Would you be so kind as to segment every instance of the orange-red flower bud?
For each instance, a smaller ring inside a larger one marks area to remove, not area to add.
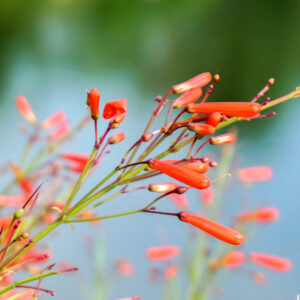
[[[36,123],[36,117],[27,99],[23,96],[18,96],[16,99],[16,106],[19,112],[24,119],[28,122],[32,124]]]
[[[196,133],[200,135],[210,135],[214,133],[215,132],[215,128],[212,126],[207,124],[189,123],[188,125],[188,129],[195,132]]]
[[[228,268],[235,268],[239,267],[244,264],[246,257],[246,255],[241,251],[233,251],[229,253],[224,257],[222,258],[221,263],[223,267]]]
[[[203,163],[203,162],[198,160],[196,161],[183,161],[177,164],[176,163],[180,161],[179,159],[169,159],[165,160],[160,160],[167,163],[174,164],[198,173],[205,173],[207,172],[209,168],[207,163]],[[151,171],[151,168],[147,168],[150,169]]]
[[[63,111],[57,111],[51,115],[42,122],[42,127],[45,129],[50,129],[59,125],[66,120],[66,113]]]
[[[288,259],[281,257],[268,254],[260,253],[251,253],[250,256],[250,261],[253,263],[258,265],[275,271],[282,272],[286,272],[291,270],[292,266],[292,262]]]
[[[185,93],[175,100],[173,101],[172,106],[174,108],[178,108],[186,106],[194,102],[200,98],[202,94],[202,89],[200,88],[193,90]]]
[[[235,135],[231,133],[226,133],[228,134],[224,134],[217,136],[211,137],[209,141],[211,145],[219,145],[231,143],[235,141]]]
[[[77,153],[69,152],[65,152],[61,154],[61,157],[66,160],[79,163],[86,164],[89,158],[89,155],[87,154]]]
[[[210,184],[210,183],[209,179],[205,176],[177,165],[175,165],[154,159],[150,159],[148,163],[150,167],[163,173],[179,181],[188,185],[199,189],[203,189],[207,188]]]
[[[210,114],[206,122],[206,124],[208,124],[214,127],[215,127],[221,122],[223,118],[221,113],[217,112],[214,112]]]
[[[244,236],[242,234],[235,230],[210,220],[203,217],[198,216],[194,215],[184,212],[180,212],[179,217],[180,221],[186,222],[197,227],[202,230],[218,239],[230,244],[237,245],[241,244],[244,240]]]
[[[71,125],[70,127],[69,123],[63,123],[63,124],[49,134],[48,138],[52,141],[60,139],[62,139],[67,136],[70,133],[71,129]]]
[[[200,88],[208,84],[211,80],[211,75],[209,72],[205,72],[198,75],[182,83],[173,86],[173,92],[177,94],[180,93],[184,93],[192,90],[198,88]]]
[[[117,115],[111,119],[111,124],[112,128],[116,128],[120,126],[119,125],[122,123],[126,116],[126,113],[121,114]]]
[[[164,246],[157,246],[148,248],[146,252],[146,255],[149,260],[158,261],[170,260],[171,259],[179,255],[181,251],[179,247],[177,246],[171,245],[168,245]]]
[[[114,100],[107,103],[106,104],[103,111],[103,115],[104,119],[109,119],[116,116],[123,114],[127,112],[127,100],[125,99],[117,99],[119,100]]]
[[[206,103],[192,104],[188,105],[187,110],[190,113],[199,113],[210,114],[214,112],[221,112],[225,115],[228,116],[243,117],[247,118],[252,117],[260,113],[261,109],[261,107],[258,103],[244,102],[210,102]]]
[[[280,216],[280,212],[277,208],[273,207],[264,207],[258,209],[254,211],[248,211],[240,213],[237,217],[237,220],[241,222],[248,222],[255,221],[261,223],[265,223],[277,220]]]
[[[272,178],[273,174],[273,170],[271,167],[267,166],[256,166],[252,167],[240,169],[239,168],[237,175],[239,179],[245,182],[257,182],[266,181]]]
[[[177,188],[178,186],[178,184],[174,182],[165,182],[167,183],[151,184],[149,185],[148,190],[154,192],[163,193],[167,193]]]
[[[93,88],[87,95],[87,99],[86,103],[89,108],[90,108],[91,116],[94,120],[98,119],[99,117],[99,109],[100,95],[99,91],[95,88]]]
[[[108,139],[108,143],[111,144],[115,144],[120,142],[124,140],[125,138],[125,133],[123,132],[118,132],[114,134]]]

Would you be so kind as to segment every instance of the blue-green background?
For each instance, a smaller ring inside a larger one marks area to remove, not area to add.
[[[120,160],[121,154],[135,139],[137,129],[141,129],[151,110],[155,96],[165,92],[172,84],[180,82],[204,71],[221,74],[221,80],[213,94],[213,100],[249,100],[263,87],[269,77],[276,77],[276,83],[269,95],[274,98],[286,94],[299,85],[300,49],[300,2],[288,0],[237,1],[155,0],[125,1],[61,0],[28,1],[2,0],[0,6],[0,109],[1,162],[18,158],[24,141],[17,131],[20,119],[14,107],[15,95],[23,94],[30,100],[39,120],[57,110],[65,110],[73,124],[86,113],[84,106],[85,90],[97,87],[101,93],[101,103],[114,99],[124,97],[128,99],[128,116],[122,127],[128,138],[109,158],[88,184],[95,183],[112,164]],[[272,165],[276,174],[271,182],[255,185],[251,191],[237,190],[228,200],[227,210],[235,209],[242,194],[248,194],[254,207],[264,199],[281,209],[281,219],[275,224],[264,228],[247,246],[247,251],[265,252],[288,257],[294,262],[294,269],[288,274],[265,273],[269,276],[269,283],[261,288],[244,276],[236,276],[225,287],[224,299],[295,299],[300,290],[299,191],[299,98],[276,108],[277,117],[239,125],[239,155],[243,156],[241,165]],[[88,225],[76,226],[76,232],[67,227],[53,241],[53,261],[67,260],[79,266],[82,270],[79,275],[50,278],[43,282],[43,286],[55,290],[59,299],[91,299],[84,293],[84,285],[95,286],[88,275],[93,266],[83,241],[86,234],[92,235],[107,248],[107,264],[120,256],[126,256],[136,264],[137,274],[131,279],[115,282],[110,299],[141,294],[144,299],[159,299],[161,294],[161,284],[151,285],[147,279],[148,264],[143,254],[147,247],[161,243],[184,244],[184,233],[182,224],[170,218],[137,215],[121,219],[104,221],[101,230],[92,228]],[[114,211],[140,207],[142,199],[147,199],[153,195],[138,193],[113,201],[105,211]],[[92,126],[89,126],[73,143],[66,146],[65,150],[89,152],[92,145]],[[191,201],[198,202],[197,195],[190,192]],[[165,203],[160,207],[167,209],[176,209]],[[47,299],[51,296],[43,295],[41,299]],[[181,281],[183,289],[186,282]]]

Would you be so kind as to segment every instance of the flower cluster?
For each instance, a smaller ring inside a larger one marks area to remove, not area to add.
[[[176,217],[179,222],[186,223],[227,244],[241,245],[247,237],[239,224],[253,222],[266,222],[278,218],[278,212],[273,207],[244,212],[236,218],[236,222],[229,226],[219,223],[216,219],[197,214],[190,210],[183,194],[190,189],[200,190],[206,205],[210,205],[214,197],[211,185],[216,181],[209,173],[219,165],[217,161],[208,158],[203,152],[206,146],[221,146],[234,143],[237,137],[232,133],[215,133],[236,122],[247,121],[275,115],[274,111],[262,115],[262,111],[300,95],[299,88],[284,96],[274,100],[267,98],[261,103],[257,103],[274,83],[274,79],[270,79],[265,87],[250,102],[207,102],[221,76],[205,72],[185,82],[172,86],[165,95],[156,97],[154,109],[144,129],[121,159],[110,171],[106,172],[102,179],[83,196],[78,197],[78,193],[87,178],[92,175],[94,170],[101,167],[101,161],[110,155],[115,145],[125,140],[125,132],[116,130],[125,119],[127,112],[127,100],[123,98],[106,102],[101,113],[100,92],[95,88],[88,92],[86,102],[90,114],[75,126],[71,126],[65,112],[57,111],[40,122],[36,116],[27,99],[23,96],[18,96],[16,100],[17,109],[29,126],[21,128],[27,142],[20,163],[6,162],[1,169],[3,174],[11,175],[11,181],[3,190],[0,196],[0,203],[3,208],[0,232],[0,270],[1,282],[0,297],[5,297],[21,288],[37,297],[36,292],[43,291],[53,295],[54,292],[41,288],[41,280],[45,277],[75,270],[77,268],[69,268],[52,271],[53,264],[43,268],[39,267],[40,263],[47,262],[50,258],[50,252],[39,250],[38,245],[51,232],[64,224],[74,226],[79,223],[88,222],[96,224],[105,219],[137,214],[157,214]],[[155,198],[150,200],[142,207],[129,211],[117,211],[110,215],[103,215],[99,207],[121,194],[134,192],[138,190],[146,190],[159,195]],[[90,122],[93,121],[95,140],[90,154],[60,151],[60,147]],[[247,168],[239,170],[238,175],[241,181],[248,184],[254,181],[262,181],[271,177],[273,172],[264,166],[256,169]],[[180,251],[175,247],[149,249],[147,255],[149,259],[159,260],[163,257],[178,256]],[[171,197],[182,209],[176,213],[156,210],[156,206],[164,197]],[[254,253],[249,255],[253,262],[271,266],[272,260]],[[171,102],[164,118],[164,126],[152,129],[160,118],[172,95],[178,97]],[[26,279],[18,281],[10,274],[25,268],[31,273]],[[118,263],[120,273],[130,274],[134,271],[126,261],[122,260]],[[171,266],[166,272],[168,278],[174,277],[178,268]],[[163,174],[170,180],[165,182],[153,180]],[[161,153],[154,155],[158,147],[168,144]],[[273,263],[274,268],[283,268],[284,262]],[[23,285],[37,279],[39,283],[35,286]],[[144,185],[134,185],[146,180],[152,180]],[[177,156],[173,159],[164,159],[171,154]],[[216,265],[224,265],[224,261],[232,261],[227,258]],[[20,299],[25,292],[21,292],[20,297],[16,295],[13,299]],[[183,158],[178,155],[188,148]],[[102,131],[103,125],[106,121],[107,127]],[[182,110],[176,115],[176,109]],[[43,185],[45,178],[48,182]]]

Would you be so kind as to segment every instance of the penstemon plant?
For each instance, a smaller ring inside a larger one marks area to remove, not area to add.
[[[169,196],[181,197],[188,189],[198,189],[209,194],[212,181],[206,174],[218,165],[217,161],[210,160],[203,154],[206,144],[220,146],[233,143],[236,138],[234,133],[217,134],[218,131],[235,123],[273,116],[276,112],[268,112],[271,107],[300,96],[299,87],[287,95],[273,100],[267,98],[260,103],[258,102],[274,83],[274,79],[269,79],[267,84],[250,102],[206,102],[220,78],[219,74],[212,77],[208,71],[182,83],[173,86],[163,97],[159,96],[155,99],[155,106],[144,129],[124,154],[122,159],[93,187],[79,199],[78,193],[85,181],[110,153],[110,147],[123,141],[125,137],[124,131],[115,131],[125,119],[127,110],[127,99],[120,99],[107,102],[103,110],[103,119],[108,120],[107,127],[99,136],[98,129],[100,94],[96,88],[87,93],[86,103],[90,111],[90,116],[85,118],[72,129],[66,120],[66,113],[59,111],[39,123],[27,99],[23,95],[16,98],[17,109],[31,127],[22,129],[27,136],[27,142],[19,165],[11,161],[2,167],[2,173],[12,172],[14,178],[2,191],[1,205],[7,216],[1,216],[0,283],[0,299],[37,299],[41,291],[54,295],[54,291],[41,288],[42,281],[45,277],[78,270],[71,266],[55,269],[53,264],[43,269],[36,267],[39,263],[49,261],[50,252],[37,250],[39,242],[61,225],[87,222],[96,223],[102,220],[137,214],[158,214],[177,218],[179,222],[188,223],[216,239],[236,247],[245,241],[245,232],[236,223],[229,227],[190,211],[181,211],[174,213],[157,210],[156,206],[162,198]],[[159,195],[151,198],[146,206],[129,211],[118,211],[109,215],[102,215],[98,207],[122,194],[131,193],[137,190],[146,190]],[[80,130],[88,124],[92,119],[94,132],[94,141],[90,155],[66,152],[57,154],[59,147],[72,138]],[[242,255],[236,254],[229,258],[222,258],[211,265],[212,271],[228,262],[239,260]],[[171,102],[165,116],[164,126],[155,128],[156,121],[160,118],[172,95],[182,94]],[[152,178],[164,174],[176,181],[144,184],[145,180]],[[22,270],[26,270],[31,274],[23,280],[15,281],[12,274]],[[252,254],[252,260],[271,264],[269,258],[258,254]],[[29,161],[29,156],[37,144],[45,145]],[[181,157],[172,160],[163,158],[179,152]],[[160,257],[160,249],[153,249],[149,256]],[[258,213],[245,214],[243,218],[256,218]],[[159,145],[165,147],[161,153],[154,155]],[[182,109],[172,120],[175,109]],[[26,285],[36,280],[37,285]],[[21,193],[11,194],[17,188]],[[40,178],[47,178],[47,183],[42,182]],[[75,182],[73,173],[79,174]],[[143,185],[138,184],[143,180]],[[168,252],[162,252],[168,256]]]

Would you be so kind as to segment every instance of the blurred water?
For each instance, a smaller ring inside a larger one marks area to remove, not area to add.
[[[81,1],[46,1],[41,4],[31,1],[35,6],[2,4],[0,29],[3,38],[0,62],[1,81],[0,132],[2,142],[0,162],[19,159],[25,139],[18,133],[20,118],[14,107],[15,95],[23,94],[29,99],[40,121],[58,109],[66,111],[73,125],[86,114],[85,105],[85,90],[97,87],[101,93],[101,108],[108,99],[128,98],[128,115],[121,128],[126,134],[126,140],[115,149],[83,189],[82,194],[103,177],[103,171],[112,168],[135,139],[137,130],[141,131],[154,103],[155,96],[166,91],[169,86],[203,71],[220,72],[222,79],[212,98],[216,100],[243,100],[253,97],[269,76],[276,76],[278,81],[269,94],[273,98],[288,93],[298,84],[299,60],[299,42],[294,40],[299,34],[299,4],[295,1],[277,1],[272,4],[246,1],[244,6],[232,1],[223,5],[216,5],[215,1],[201,1],[197,4],[192,1],[175,1],[171,7],[167,1],[137,1],[129,10],[127,2],[90,1],[88,6]],[[241,197],[248,194],[252,208],[265,200],[281,210],[280,221],[264,228],[246,246],[245,251],[265,252],[290,258],[294,264],[293,270],[287,274],[266,273],[269,279],[268,286],[257,286],[242,273],[232,272],[232,278],[225,272],[217,278],[225,290],[224,300],[246,299],[295,299],[300,290],[299,225],[298,174],[299,130],[298,113],[300,106],[298,99],[276,108],[277,116],[239,125],[238,155],[241,155],[241,166],[268,165],[274,167],[275,175],[272,181],[255,185],[251,190],[236,188],[225,201],[224,210],[227,214],[239,211]],[[56,290],[57,299],[90,299],[85,290],[102,284],[92,280],[92,269],[95,264],[85,243],[86,235],[94,237],[107,251],[105,260],[108,268],[119,256],[128,257],[136,266],[136,276],[125,280],[118,280],[111,288],[111,299],[141,294],[143,300],[159,299],[162,292],[162,284],[148,284],[148,272],[149,264],[145,258],[146,247],[167,243],[185,246],[186,226],[173,218],[143,215],[136,215],[106,221],[98,228],[87,225],[77,225],[75,233],[69,225],[59,231],[59,235],[52,238],[53,261],[68,261],[80,267],[81,273],[46,279],[43,283],[45,287]],[[154,196],[142,191],[116,199],[99,210],[100,214],[140,207]],[[74,142],[63,147],[67,151],[89,152],[93,144],[93,128],[91,124],[80,133]],[[177,211],[169,201],[161,201],[160,206],[162,210]],[[189,191],[187,195],[195,207],[199,201],[197,192]],[[186,280],[182,280],[179,285],[186,287]],[[42,295],[41,299],[47,299],[51,296]],[[101,120],[100,127],[105,128]]]

